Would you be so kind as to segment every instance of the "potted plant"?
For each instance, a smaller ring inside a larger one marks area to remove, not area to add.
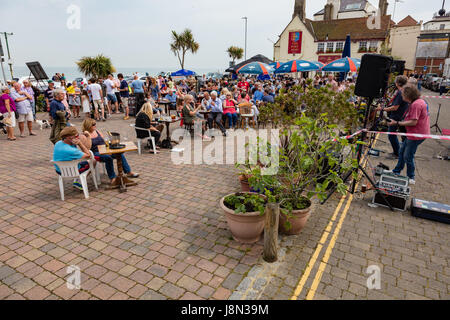
[[[260,239],[264,229],[265,219],[265,204],[267,203],[267,199],[264,195],[248,192],[243,192],[241,193],[234,193],[223,197],[220,201],[220,207],[224,210],[228,225],[234,239],[240,243],[251,244],[256,242]]]
[[[279,167],[277,173],[271,176],[265,176],[255,170],[249,181],[253,189],[265,190],[266,195],[280,204],[280,231],[289,235],[301,233],[313,209],[313,198],[316,197],[321,200],[325,198],[330,185],[334,184],[339,192],[346,193],[346,187],[340,175],[354,168],[356,164],[351,157],[342,157],[342,153],[354,154],[354,146],[344,139],[340,139],[336,125],[330,124],[326,114],[322,114],[315,119],[304,115],[295,121],[295,125],[287,128],[283,131],[281,138]]]

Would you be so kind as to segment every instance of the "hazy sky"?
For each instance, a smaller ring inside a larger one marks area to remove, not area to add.
[[[273,44],[292,17],[294,0],[228,0],[224,1],[212,0],[42,0],[22,0],[20,1],[2,1],[0,13],[0,30],[15,33],[10,39],[11,52],[15,66],[22,66],[29,61],[40,61],[42,65],[49,67],[74,66],[74,62],[83,56],[95,55],[102,53],[110,57],[116,67],[178,67],[178,61],[169,48],[171,30],[181,31],[185,28],[191,28],[201,48],[196,55],[187,54],[186,68],[226,68],[229,60],[226,50],[231,45],[244,46],[244,16],[248,16],[248,45],[247,58],[259,53],[273,58]],[[395,17],[396,22],[410,14],[417,20],[429,21],[442,5],[442,0],[403,0],[403,4],[398,2]],[[66,11],[71,4],[81,7],[81,30],[69,30],[66,25],[69,15]],[[307,16],[312,19],[314,13],[323,8],[327,0],[309,0],[307,4]],[[394,0],[389,0],[389,13],[393,12]],[[377,7],[379,0],[372,0],[372,4]]]

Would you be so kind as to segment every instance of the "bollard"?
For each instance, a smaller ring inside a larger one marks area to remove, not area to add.
[[[264,230],[264,242],[263,259],[267,262],[272,263],[277,261],[278,257],[278,239],[279,219],[280,207],[278,203],[269,203],[266,207],[265,232]]]

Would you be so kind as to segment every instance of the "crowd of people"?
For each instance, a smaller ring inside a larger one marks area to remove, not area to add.
[[[160,104],[164,99],[169,111],[175,110],[187,128],[200,123],[202,130],[202,139],[207,140],[211,139],[204,134],[208,128],[218,127],[225,137],[228,131],[238,129],[242,110],[252,109],[251,115],[256,122],[261,104],[274,102],[281,89],[289,90],[292,86],[306,86],[306,78],[295,79],[288,77],[282,77],[271,80],[260,81],[255,77],[240,76],[237,80],[221,79],[191,78],[175,81],[170,77],[147,77],[142,81],[137,74],[133,80],[127,82],[121,73],[116,78],[111,74],[105,79],[89,79],[87,83],[79,85],[76,81],[66,84],[64,73],[48,81],[48,87],[44,93],[45,101],[52,129],[50,140],[55,144],[64,139],[62,133],[70,124],[71,119],[84,117],[83,135],[94,142],[85,146],[95,152],[103,137],[97,130],[92,131],[98,121],[105,121],[113,114],[122,113],[124,121],[130,118],[130,100],[133,96],[133,116],[136,116],[136,127],[151,130],[147,131],[136,130],[138,138],[153,136],[159,149],[160,139],[164,126],[157,121],[166,113]],[[389,112],[390,121],[388,131],[395,132],[429,134],[429,113],[427,103],[420,98],[420,75],[408,77],[398,76],[395,82],[397,90],[391,103],[381,111]],[[39,91],[26,80],[22,84],[16,83],[1,88],[0,111],[4,116],[3,122],[7,128],[8,140],[13,141],[17,139],[14,135],[14,127],[18,121],[20,137],[25,138],[25,122],[30,136],[36,135],[33,131],[33,122],[36,118],[36,101]],[[424,140],[404,136],[402,145],[394,134],[389,136],[393,151],[390,156],[399,160],[394,172],[399,174],[405,165],[408,169],[407,174],[413,184],[415,177],[414,156],[417,148]],[[312,80],[312,85],[316,88],[328,85],[336,92],[344,91],[355,83],[356,74],[338,82],[332,73],[324,76],[318,74]],[[115,179],[111,162],[107,167],[109,178]],[[125,158],[124,164],[125,172],[131,172]],[[60,81],[60,87],[55,89],[55,81]],[[150,152],[156,152],[149,143]]]

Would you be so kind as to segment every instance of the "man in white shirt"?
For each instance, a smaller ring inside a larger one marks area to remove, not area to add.
[[[90,84],[88,86],[88,90],[91,94],[94,106],[95,112],[95,119],[100,122],[99,113],[99,109],[101,109],[102,121],[106,121],[104,114],[104,108],[102,100],[103,95],[101,86],[98,84],[96,79],[91,79],[89,80]]]
[[[107,98],[108,102],[108,111],[110,116],[112,112],[112,108],[111,104],[115,104],[115,114],[119,113],[118,108],[118,102],[115,93],[116,84],[114,82],[114,78],[112,74],[109,74],[107,79],[104,83],[106,87]]]

